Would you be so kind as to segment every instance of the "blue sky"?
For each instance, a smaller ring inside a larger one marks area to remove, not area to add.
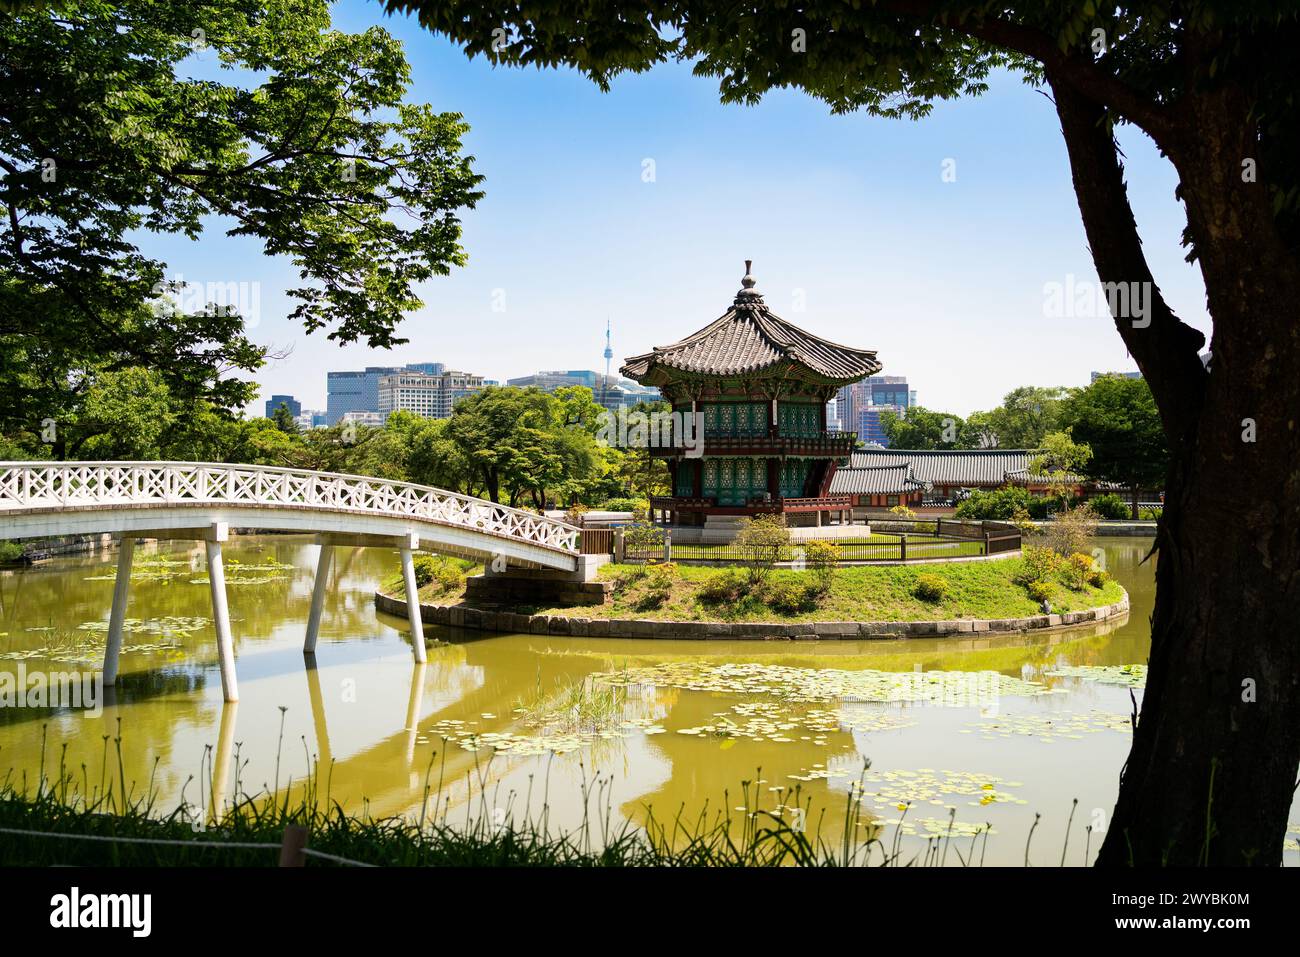
[[[501,380],[546,368],[601,368],[605,320],[613,321],[615,361],[675,340],[714,320],[732,301],[747,258],[773,311],[820,336],[877,351],[887,374],[906,374],[922,405],[963,414],[993,406],[1015,385],[1086,385],[1090,371],[1135,369],[1109,318],[1045,316],[1044,283],[1095,280],[1052,103],[1010,75],[995,77],[986,96],[940,105],[921,123],[829,114],[826,106],[799,92],[776,93],[754,108],[719,104],[716,83],[676,64],[617,80],[607,95],[573,72],[497,69],[369,2],[347,0],[334,8],[335,27],[356,32],[378,23],[403,40],[414,73],[409,99],[464,114],[472,129],[465,145],[485,179],[486,198],[464,218],[468,266],[421,288],[426,305],[403,324],[409,343],[388,353],[334,343],[285,319],[293,305],[282,291],[298,281],[288,259],[266,257],[257,241],[226,238],[216,220],[197,244],[178,237],[148,237],[141,245],[190,282],[260,282],[262,303],[254,338],[291,354],[257,374],[264,393],[293,393],[310,408],[324,408],[325,370],[429,360]],[[1129,191],[1155,277],[1178,314],[1201,330],[1210,330],[1199,272],[1183,261],[1179,238],[1184,220],[1172,169],[1146,138],[1128,130],[1120,138],[1128,160]],[[955,182],[943,181],[944,160],[955,160]],[[654,161],[654,182],[642,180],[646,159]]]

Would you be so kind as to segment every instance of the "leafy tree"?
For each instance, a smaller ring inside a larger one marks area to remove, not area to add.
[[[1042,519],[1049,516],[1053,502],[1046,498],[1032,495],[1026,488],[1019,486],[1005,486],[995,490],[974,490],[967,499],[958,504],[954,515],[959,518],[990,520],[1011,520],[1022,510],[1030,519]]]
[[[650,448],[615,448],[611,446],[607,451],[610,468],[609,475],[612,483],[617,486],[618,491],[612,494],[647,500],[654,496],[668,495],[670,491],[670,475],[664,459],[651,454]],[[629,415],[640,414],[648,418],[658,414],[666,414],[672,412],[670,403],[661,400],[650,402],[639,402],[627,411]]]
[[[77,416],[63,427],[65,434],[59,441],[64,453],[70,457],[92,459],[157,459],[161,457],[163,439],[176,413],[161,373],[132,366],[121,371],[98,373],[86,390],[85,397]]]
[[[1170,456],[1166,438],[1151,390],[1144,380],[1115,376],[1101,376],[1088,387],[1074,390],[1062,404],[1061,418],[1078,438],[1087,442],[1094,451],[1084,473],[1099,480],[1121,483],[1131,488],[1131,518],[1138,519],[1139,489],[1161,487],[1168,471]]]
[[[987,413],[988,427],[995,437],[997,446],[1010,449],[1037,449],[1047,435],[1059,429],[1059,407],[1066,390],[1059,387],[1049,388],[1025,386],[1013,390],[1005,396],[1001,405]]]
[[[912,406],[903,415],[888,410],[881,413],[881,425],[891,448],[907,450],[927,450],[969,448],[974,440],[963,419],[955,414],[930,410],[920,406]]]
[[[1047,483],[1053,490],[1053,495],[1065,509],[1069,507],[1068,497],[1072,494],[1071,490],[1078,478],[1084,475],[1088,463],[1092,457],[1092,449],[1085,443],[1076,443],[1068,430],[1051,433],[1045,436],[1041,446],[1028,457],[1027,471],[1034,480]]]
[[[477,496],[481,486],[464,451],[449,434],[450,419],[427,419],[422,421],[408,433],[409,443],[406,461],[407,476],[410,481]]]
[[[765,514],[743,520],[733,545],[745,555],[744,562],[747,572],[747,579],[751,587],[761,587],[768,579],[777,562],[785,556],[791,541],[790,533],[783,515]]]
[[[195,290],[167,277],[165,263],[141,254],[134,237],[143,231],[197,239],[216,222],[231,235],[257,240],[268,255],[290,257],[302,276],[293,314],[310,331],[325,329],[333,339],[385,348],[401,341],[394,332],[403,315],[421,305],[415,286],[464,262],[457,211],[476,204],[480,179],[460,149],[466,126],[458,115],[402,102],[410,74],[398,41],[377,26],[357,35],[330,29],[327,0],[212,0],[198,4],[70,0],[0,18],[0,342],[0,433],[31,430],[45,418],[65,418],[69,385],[88,370],[142,366],[160,371],[175,398],[203,397],[231,411],[249,398],[248,385],[224,374],[233,369],[255,370],[266,352],[246,338],[237,275],[206,277],[221,288]],[[219,80],[191,76],[192,56],[210,50],[226,71]]]
[[[287,404],[281,402],[273,411],[271,418],[272,422],[278,430],[287,434],[297,434],[299,430],[295,419]]]
[[[885,117],[923,118],[936,100],[984,93],[989,71],[1007,67],[1047,90],[1060,123],[1087,240],[1119,333],[1152,389],[1172,458],[1156,548],[1159,553],[1149,678],[1119,797],[1098,858],[1099,864],[1278,864],[1300,756],[1300,643],[1294,642],[1295,568],[1300,567],[1300,510],[1275,505],[1299,472],[1300,344],[1294,333],[1294,304],[1300,300],[1300,127],[1294,70],[1300,8],[1284,0],[1092,3],[880,0],[864,4],[825,0],[793,6],[686,0],[616,5],[593,17],[557,0],[520,4],[487,0],[383,0],[389,10],[417,11],[422,24],[496,63],[575,67],[606,89],[614,76],[674,59],[690,61],[699,75],[718,77],[723,101],[753,103],[774,88],[799,87],[843,113],[860,109]],[[1184,242],[1203,275],[1214,331],[1212,370],[1199,359],[1205,336],[1180,320],[1158,290],[1137,231],[1114,130],[1129,123],[1149,135],[1176,170],[1187,219]],[[1243,507],[1230,523],[1222,521],[1222,497],[1227,489]],[[1119,290],[1141,295],[1141,309],[1125,308]],[[1260,684],[1252,696],[1241,693],[1246,677]]]

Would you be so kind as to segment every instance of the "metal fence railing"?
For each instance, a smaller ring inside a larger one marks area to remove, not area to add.
[[[842,562],[900,562],[972,557],[1018,551],[1022,544],[1021,533],[1013,524],[1000,522],[954,521],[947,519],[934,522],[904,520],[873,524],[871,537],[823,539],[836,546],[838,560]],[[733,543],[674,542],[671,534],[659,536],[642,533],[623,547],[622,560],[633,562],[653,561],[743,563],[770,558],[770,551]],[[807,542],[794,541],[781,548],[776,561],[784,563],[797,563],[804,559]],[[617,551],[616,541],[612,546]]]

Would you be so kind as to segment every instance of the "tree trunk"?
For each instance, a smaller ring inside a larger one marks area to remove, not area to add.
[[[1137,483],[1133,483],[1131,487],[1131,517],[1134,522],[1140,520],[1139,495],[1139,487]]]
[[[1140,327],[1119,316],[1115,321],[1156,396],[1173,456],[1157,538],[1156,594],[1149,673],[1132,749],[1121,776],[1118,801],[1098,857],[1098,865],[1278,865],[1300,757],[1300,649],[1294,618],[1300,595],[1300,353],[1296,305],[1300,300],[1300,269],[1277,234],[1264,185],[1241,182],[1242,160],[1250,157],[1253,129],[1240,102],[1192,94],[1182,128],[1196,131],[1172,150],[1215,326],[1212,371],[1206,375],[1196,355],[1199,336],[1178,321],[1157,294],[1152,322]],[[1101,108],[1053,82],[1085,229],[1102,281],[1151,281],[1124,192],[1121,167]]]

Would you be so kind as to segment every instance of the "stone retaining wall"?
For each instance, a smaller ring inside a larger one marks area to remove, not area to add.
[[[1024,618],[894,622],[805,622],[773,623],[685,622],[644,619],[610,619],[552,615],[532,615],[454,605],[420,604],[424,623],[502,632],[597,637],[684,639],[874,639],[953,636],[969,636],[980,633],[1028,631],[1084,624],[1128,616],[1129,602],[1127,592],[1118,603],[1088,610],[1058,614],[1044,614]],[[407,611],[405,600],[376,592],[376,610],[405,618]]]

